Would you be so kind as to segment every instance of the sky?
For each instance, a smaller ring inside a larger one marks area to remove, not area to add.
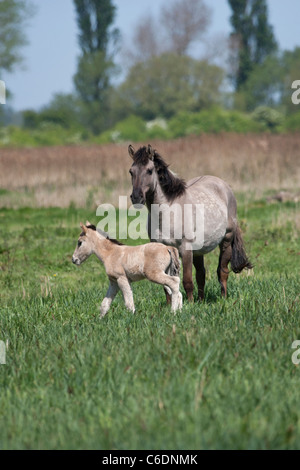
[[[27,28],[28,45],[23,48],[24,65],[12,74],[4,74],[0,79],[5,81],[7,89],[12,93],[12,98],[7,102],[17,111],[28,109],[38,109],[48,104],[55,93],[70,93],[74,91],[72,76],[76,73],[77,61],[80,51],[77,38],[78,33],[74,8],[72,0],[31,0],[36,7],[36,13],[31,19]],[[274,29],[275,36],[279,44],[280,49],[286,49],[290,50],[300,45],[300,29],[299,25],[300,11],[300,0],[268,0],[269,20]],[[123,44],[129,42],[135,26],[141,19],[145,20],[149,14],[156,15],[167,0],[113,0],[117,10],[115,25],[121,31]],[[206,4],[212,8],[212,22],[208,32],[211,35],[223,35],[228,36],[231,30],[229,19],[230,11],[227,0],[206,0]]]

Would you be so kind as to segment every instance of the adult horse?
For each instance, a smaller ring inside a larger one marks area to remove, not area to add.
[[[169,170],[166,162],[150,145],[134,150],[133,146],[129,144],[128,151],[134,162],[129,171],[131,175],[133,188],[131,196],[132,204],[146,204],[149,212],[148,221],[148,232],[150,240],[177,247],[182,260],[183,274],[183,285],[189,301],[193,300],[193,286],[192,267],[194,263],[196,271],[196,280],[198,287],[198,299],[204,299],[205,271],[203,256],[219,246],[220,252],[217,273],[222,295],[227,297],[227,281],[229,273],[228,265],[230,261],[232,271],[239,274],[244,268],[251,269],[252,266],[245,252],[243,240],[237,220],[237,206],[235,197],[229,185],[220,178],[212,176],[199,176],[186,182]],[[197,237],[197,230],[202,232],[199,238],[203,243],[197,245],[191,245],[191,231]],[[164,233],[163,222],[167,217],[169,221],[169,237]],[[158,210],[159,214],[153,228],[153,214]],[[202,220],[197,220],[198,208],[202,209]]]

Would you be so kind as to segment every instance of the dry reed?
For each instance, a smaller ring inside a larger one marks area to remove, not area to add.
[[[9,191],[1,191],[0,206],[22,206],[22,204],[47,207],[52,206],[66,207],[72,203],[79,207],[107,202],[118,204],[118,195],[130,195],[130,178],[128,172],[131,163],[127,150],[128,143],[104,145],[57,147],[26,149],[1,149],[0,154],[0,189]],[[294,189],[300,187],[300,134],[282,135],[251,135],[221,134],[186,138],[169,141],[155,141],[134,144],[135,148],[150,143],[165,159],[170,165],[171,169],[187,180],[197,175],[212,174],[220,177],[225,180],[233,187],[234,191],[261,194],[270,189]],[[13,197],[13,192],[19,192],[18,197]]]

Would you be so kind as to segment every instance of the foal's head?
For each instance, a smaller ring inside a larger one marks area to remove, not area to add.
[[[81,223],[80,224],[82,231],[78,239],[77,245],[73,254],[72,258],[72,262],[77,265],[79,265],[85,261],[94,251],[94,243],[95,237],[96,227],[87,221],[85,225]],[[101,236],[100,234],[97,236]]]
[[[129,171],[131,175],[133,188],[131,196],[130,195],[133,204],[145,204],[147,197],[154,193],[158,183],[169,201],[172,201],[176,198],[182,195],[185,191],[186,186],[184,181],[176,176],[168,169],[168,165],[158,153],[149,145],[146,147],[142,147],[136,151],[134,149],[132,145],[129,145],[128,150],[129,154],[133,160],[133,163]]]

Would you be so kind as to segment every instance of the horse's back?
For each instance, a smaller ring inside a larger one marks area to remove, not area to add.
[[[203,205],[204,213],[204,245],[202,251],[204,253],[211,251],[221,242],[227,232],[231,231],[236,223],[236,200],[232,190],[228,184],[223,180],[215,176],[206,175],[193,178],[187,182],[185,197],[185,203],[199,204]]]

